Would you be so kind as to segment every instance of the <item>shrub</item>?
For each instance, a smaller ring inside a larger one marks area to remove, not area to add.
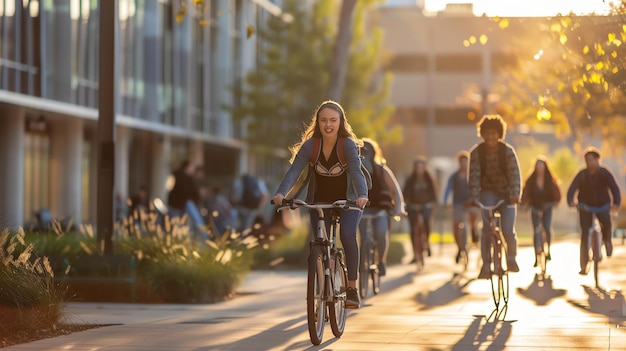
[[[24,239],[25,235],[22,230],[14,234],[5,229],[0,235],[0,294],[0,334],[10,334],[22,331],[35,330],[44,327],[50,327],[58,324],[62,314],[63,295],[61,290],[54,287],[52,279],[53,273],[46,258],[36,258],[32,255],[33,245],[27,245]]]

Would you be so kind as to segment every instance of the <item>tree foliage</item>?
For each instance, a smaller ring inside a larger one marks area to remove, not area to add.
[[[336,2],[331,0],[315,0],[309,8],[306,2],[295,0],[286,0],[283,10],[293,16],[293,21],[287,23],[276,17],[269,18],[266,26],[258,28],[258,61],[256,69],[248,74],[243,88],[233,90],[238,104],[225,107],[232,112],[235,121],[243,123],[246,127],[245,140],[251,144],[283,148],[295,142],[299,137],[304,125],[308,123],[317,105],[328,98],[327,92],[329,83],[332,52],[337,30],[338,10]],[[393,108],[388,104],[390,75],[378,71],[382,47],[382,34],[380,28],[366,28],[366,16],[376,1],[358,1],[353,15],[352,34],[344,87],[340,103],[345,108],[348,119],[358,135],[372,137],[382,144],[400,141],[400,127],[391,128],[387,126]]]
[[[594,15],[582,16],[570,15],[548,18],[540,29],[542,35],[521,40],[517,51],[518,65],[504,74],[494,88],[500,93],[507,106],[501,106],[501,110],[514,122],[535,126],[548,125],[553,128],[557,136],[570,139],[576,146],[585,134],[603,138],[607,152],[626,146],[626,71],[626,0],[609,15]],[[509,20],[494,19],[506,28]]]

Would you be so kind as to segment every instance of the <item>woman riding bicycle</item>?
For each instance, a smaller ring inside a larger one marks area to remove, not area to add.
[[[526,181],[522,191],[521,204],[526,205],[531,207],[531,217],[533,228],[538,228],[540,223],[545,233],[547,246],[546,259],[551,260],[550,248],[551,242],[551,233],[552,211],[553,207],[557,205],[561,198],[561,194],[557,179],[554,178],[551,171],[546,158],[540,154],[537,158],[533,171]],[[540,243],[534,242],[535,248],[539,247]],[[537,260],[533,265],[537,267]]]
[[[416,242],[421,239],[415,236],[419,234],[426,244],[425,248],[429,257],[431,254],[429,243],[430,229],[430,220],[433,208],[432,206],[436,201],[435,183],[434,178],[426,168],[426,159],[421,157],[414,161],[413,171],[407,179],[403,188],[404,199],[407,204],[407,209],[411,231],[411,235],[415,259],[414,263],[421,252],[416,251],[420,249],[416,246]],[[421,216],[424,225],[420,226],[419,216]]]
[[[621,201],[621,195],[619,187],[612,172],[607,168],[600,165],[600,152],[596,148],[590,147],[584,151],[584,156],[586,167],[579,171],[574,178],[571,183],[567,193],[567,197],[568,205],[576,208],[577,204],[574,200],[575,193],[578,192],[577,198],[578,204],[582,204],[593,207],[601,207],[605,206],[614,209],[619,209]],[[581,231],[580,252],[580,275],[587,275],[587,266],[589,259],[589,247],[588,234],[592,224],[593,213],[587,211],[579,210],[579,219]],[[611,219],[610,212],[610,208],[605,211],[597,212],[596,216],[600,224],[604,244],[606,249],[606,253],[609,258],[612,254]],[[611,196],[612,198],[612,206],[607,206],[611,204]]]
[[[364,208],[368,201],[368,190],[365,176],[361,170],[361,162],[357,147],[362,145],[361,141],[357,138],[347,120],[343,108],[335,101],[326,101],[319,105],[300,141],[293,145],[290,149],[292,153],[291,166],[283,178],[273,198],[273,204],[282,204],[283,198],[295,198],[304,186],[308,185],[306,201],[310,203],[331,203],[337,200],[345,199],[355,201],[358,207]],[[346,308],[359,308],[360,302],[357,286],[359,256],[356,232],[361,215],[361,211],[342,210],[340,221],[340,237],[345,253],[348,276],[348,287],[346,293]],[[308,163],[313,152],[316,138],[321,141],[321,151],[317,159],[313,164]],[[318,219],[318,211],[310,211],[311,226],[315,230]],[[340,163],[339,152],[346,156],[347,166]],[[342,145],[342,150],[338,150],[339,138],[346,138]],[[331,215],[327,215],[326,223],[329,228]],[[307,178],[301,175],[309,170]],[[299,182],[302,178],[306,178],[306,183]]]
[[[372,186],[368,195],[370,202],[368,206],[364,209],[363,215],[377,216],[371,220],[374,241],[380,254],[378,265],[379,275],[386,276],[386,265],[388,250],[390,222],[391,217],[403,216],[404,201],[401,189],[393,173],[387,166],[381,150],[377,142],[368,138],[363,138],[364,145],[362,149],[363,162],[372,177]],[[368,229],[368,221],[361,220],[359,226],[359,231],[361,235],[361,243],[363,243],[363,235]]]
[[[492,205],[503,199],[504,203],[498,209],[501,215],[501,225],[507,248],[507,266],[509,272],[518,272],[519,270],[516,260],[517,248],[517,239],[515,229],[516,213],[520,195],[521,181],[519,164],[515,150],[510,144],[504,142],[506,131],[506,122],[498,115],[485,115],[477,124],[478,134],[485,140],[474,146],[470,152],[469,183],[470,198],[468,205],[473,204],[477,200],[486,205]],[[492,276],[489,267],[489,246],[485,238],[489,231],[489,227],[483,224],[483,233],[481,243],[481,253],[483,264],[478,279],[488,279]],[[489,223],[488,211],[483,211],[483,223]]]

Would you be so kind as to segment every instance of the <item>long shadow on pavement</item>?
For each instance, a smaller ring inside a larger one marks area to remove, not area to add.
[[[621,291],[615,290],[611,290],[607,291],[603,289],[583,285],[583,287],[588,296],[587,301],[568,300],[569,303],[591,313],[602,314],[609,317],[609,323],[621,326],[622,328],[626,326],[626,302],[624,296]]]
[[[246,338],[235,341],[231,343],[224,343],[195,349],[199,351],[206,350],[249,350],[252,345],[256,345],[259,350],[268,350],[280,346],[285,340],[289,340],[302,333],[303,330],[306,330],[306,315],[302,315],[268,328],[259,333]],[[302,350],[311,345],[308,338],[287,347],[286,350]],[[304,327],[300,326],[304,321]],[[329,335],[332,339],[332,334]],[[259,322],[262,323],[261,319]]]
[[[533,281],[526,289],[520,288],[516,288],[519,294],[529,299],[534,301],[536,305],[543,306],[547,305],[550,300],[566,295],[566,289],[554,289],[552,278],[549,276],[542,276],[538,274],[535,274]]]
[[[419,293],[416,297],[416,299],[420,304],[424,305],[420,310],[427,310],[434,307],[447,305],[453,301],[467,295],[468,293],[462,290],[474,279],[469,279],[462,274],[454,273],[451,279],[437,289],[424,293]]]
[[[474,319],[467,329],[463,338],[458,341],[452,348],[453,351],[480,350],[503,350],[512,333],[512,324],[514,320],[506,321],[507,305],[500,309],[494,309],[489,316],[481,315],[474,315]]]

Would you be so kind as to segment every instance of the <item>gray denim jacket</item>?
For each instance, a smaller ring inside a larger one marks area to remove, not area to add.
[[[307,202],[312,202],[315,194],[315,175],[308,172],[315,172],[310,169],[310,159],[313,153],[314,141],[312,137],[304,142],[297,154],[292,164],[282,180],[275,194],[281,194],[287,198],[296,198],[308,182],[308,187],[306,199]],[[368,193],[366,179],[361,169],[361,160],[359,156],[356,144],[352,138],[347,138],[343,144],[344,154],[347,161],[347,180],[346,199],[353,201],[359,198],[368,198]]]

